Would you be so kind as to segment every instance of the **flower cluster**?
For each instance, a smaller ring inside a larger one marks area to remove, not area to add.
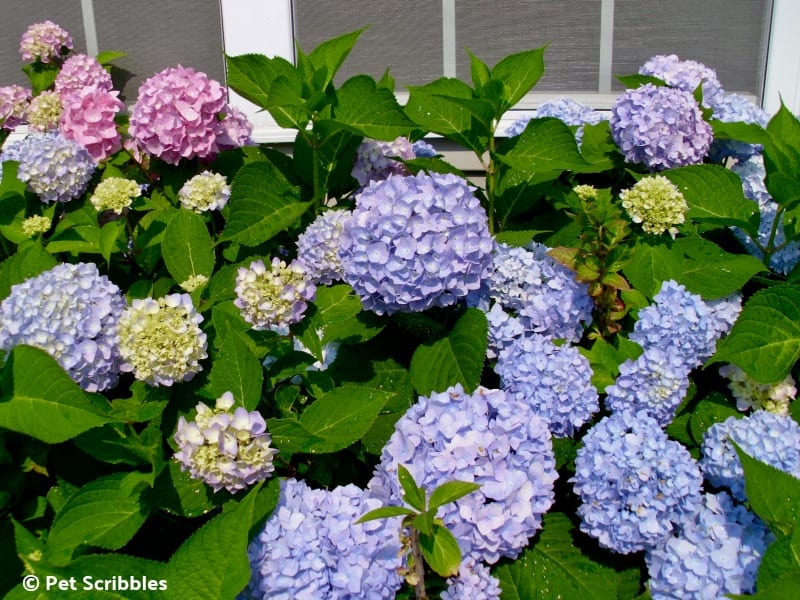
[[[769,119],[766,112],[758,106],[743,96],[732,93],[723,93],[717,99],[713,108],[713,118],[726,122],[737,122],[754,123],[766,128]],[[745,159],[762,151],[763,147],[757,144],[751,144],[734,140],[715,139],[710,150],[709,156],[717,162],[721,162],[728,157],[733,157],[739,159]]]
[[[476,600],[499,600],[501,592],[499,582],[490,572],[489,568],[483,564],[468,560],[462,562],[457,576],[447,580],[448,587],[441,595],[441,600],[461,600],[465,599]]]
[[[228,106],[224,115],[221,116],[220,122],[216,131],[216,143],[220,151],[221,150],[236,148],[255,144],[252,138],[253,129],[253,125],[243,111],[235,107]]]
[[[52,224],[52,220],[48,217],[39,215],[34,215],[23,220],[21,227],[24,234],[29,237],[32,237],[41,233],[46,233],[50,228]]]
[[[352,286],[361,299],[365,309],[381,314],[402,311],[421,311],[434,306],[449,306],[479,287],[491,260],[492,242],[486,213],[466,181],[454,175],[420,173],[415,176],[391,176],[384,181],[370,184],[358,197],[352,217],[344,224],[339,254],[346,282]]]
[[[52,131],[58,129],[59,123],[63,110],[61,93],[52,91],[44,91],[30,100],[26,115],[29,127],[32,131],[43,132]]]
[[[81,88],[77,91],[73,91],[63,97],[63,110],[60,120],[60,128],[64,135],[84,146],[95,161],[99,162],[107,159],[121,148],[121,136],[117,128],[115,120],[116,114],[125,108],[116,91],[109,91],[103,87],[96,85]]]
[[[214,410],[202,402],[197,404],[195,420],[189,421],[181,415],[174,438],[179,450],[173,455],[183,470],[189,472],[192,478],[202,480],[216,492],[223,488],[233,494],[271,476],[274,471],[273,458],[278,451],[270,447],[271,439],[264,419],[258,411],[249,411],[241,406],[233,410],[235,401],[232,392],[226,392],[216,401]]]
[[[493,563],[501,557],[515,557],[542,525],[542,516],[550,507],[554,499],[554,481],[558,478],[547,422],[533,413],[527,404],[502,391],[480,388],[468,395],[459,384],[443,392],[420,398],[395,425],[395,431],[383,449],[380,462],[368,487],[374,496],[392,504],[399,503],[402,493],[397,478],[398,465],[405,465],[418,484],[429,491],[451,480],[469,481],[481,485],[480,489],[439,509],[438,515],[456,538],[465,558]]]
[[[113,87],[111,76],[94,57],[79,53],[71,56],[65,60],[54,82],[54,89],[64,96],[73,92],[77,92],[87,87],[93,87],[110,92]]]
[[[670,440],[657,422],[642,412],[622,411],[605,418],[591,428],[584,438],[575,461],[574,491],[583,502],[577,511],[582,521],[581,530],[597,539],[602,546],[623,554],[654,548],[673,531],[674,524],[696,511],[701,500],[702,477],[697,463],[680,443]]]
[[[278,503],[262,530],[248,548],[252,574],[248,590],[249,598],[324,598],[344,600],[348,598],[393,599],[403,582],[398,572],[402,565],[397,519],[369,521],[361,524],[354,524],[362,515],[381,506],[380,502],[352,484],[328,491],[311,489],[302,481],[288,479],[281,481],[281,491]]]
[[[751,409],[762,410],[782,415],[788,415],[790,402],[795,399],[797,392],[795,382],[791,375],[787,375],[781,382],[770,384],[760,384],[746,374],[742,369],[734,364],[724,365],[719,370],[720,374],[729,380],[728,386],[737,404],[737,410],[744,411]]]
[[[410,160],[416,157],[412,144],[406,137],[399,137],[390,142],[367,139],[363,141],[356,151],[356,159],[351,174],[362,187],[367,185],[372,181],[382,181],[392,174],[401,175],[409,175],[408,171],[402,162],[394,159]]]
[[[709,107],[714,106],[723,91],[715,70],[701,63],[691,60],[681,60],[678,56],[674,55],[659,55],[652,57],[638,69],[640,74],[654,76],[665,82],[669,86],[693,94],[698,87],[702,86],[703,104]]]
[[[179,65],[159,72],[141,84],[137,100],[131,112],[129,133],[142,150],[175,166],[181,159],[204,158],[215,155],[220,149],[220,143],[235,143],[241,139],[240,130],[243,126],[240,113],[228,114],[225,89],[220,83],[209,78],[206,74]],[[226,115],[233,120],[226,125]]]
[[[720,598],[732,594],[749,594],[755,591],[756,576],[761,560],[768,545],[773,541],[774,537],[760,519],[742,506],[735,504],[727,494],[705,494],[700,510],[681,522],[675,533],[646,555],[646,560],[650,577],[649,588],[654,600],[673,598]]]
[[[599,410],[598,394],[591,382],[592,372],[589,362],[576,348],[568,345],[557,346],[544,336],[534,334],[521,337],[499,353],[495,370],[500,377],[502,386],[506,393],[532,408],[533,412],[548,421],[550,430],[554,437],[570,437]]]
[[[25,117],[32,94],[31,90],[18,85],[0,86],[0,128],[8,130],[13,130],[18,126],[25,123]]]
[[[349,211],[337,210],[327,210],[315,218],[297,238],[297,257],[305,265],[308,277],[318,285],[326,285],[342,279],[343,273],[338,254],[339,243],[345,224],[353,214]]]
[[[134,198],[141,196],[141,188],[136,182],[125,178],[112,176],[102,180],[96,187],[90,199],[90,201],[97,211],[111,210],[117,214],[122,214],[123,211],[130,206]]]
[[[190,293],[198,289],[205,287],[209,280],[208,277],[202,274],[194,274],[184,281],[178,285],[185,291]]]
[[[58,132],[32,133],[20,140],[7,145],[0,156],[0,162],[11,160],[20,161],[17,177],[27,183],[29,189],[40,197],[43,202],[67,202],[83,194],[97,166],[85,148],[79,144],[66,138]]]
[[[12,287],[9,295],[0,305],[0,348],[7,351],[20,344],[35,346],[49,353],[84,390],[94,392],[109,389],[117,384],[120,367],[120,356],[113,330],[125,307],[125,301],[118,287],[101,275],[93,263],[62,264]]]
[[[635,89],[629,90],[617,98],[612,108],[610,121],[612,137],[628,162],[643,164],[653,171],[700,163],[708,153],[713,137],[711,126],[704,121],[699,107],[691,93],[679,89],[646,84]]]
[[[214,210],[221,210],[227,203],[230,197],[231,190],[226,177],[218,173],[205,171],[187,180],[179,191],[178,198],[183,207],[198,213]]]
[[[706,478],[712,485],[729,489],[734,498],[743,501],[747,498],[745,490],[744,473],[740,460],[732,442],[736,443],[745,453],[758,460],[800,478],[800,425],[790,417],[759,410],[740,419],[731,416],[723,422],[714,424],[704,433],[702,448],[703,456],[700,463]]]
[[[198,326],[204,318],[196,311],[188,294],[171,294],[158,299],[146,298],[133,300],[130,307],[124,311],[119,320],[117,330],[119,342],[119,351],[123,361],[120,369],[124,372],[132,372],[136,378],[154,386],[170,386],[177,382],[190,380],[203,368],[199,361],[207,358],[207,336]]]
[[[255,330],[271,330],[284,335],[288,334],[289,326],[301,320],[307,308],[307,303],[315,298],[316,287],[308,278],[303,264],[296,260],[288,264],[274,256],[268,269],[261,260],[253,261],[248,268],[239,268],[235,286],[237,298],[234,303],[240,310],[242,316]]]
[[[32,62],[37,60],[43,63],[48,63],[55,59],[59,59],[66,55],[73,47],[73,39],[69,33],[53,22],[47,20],[43,22],[31,25],[23,34],[20,42],[19,51],[24,61]]]
[[[683,195],[677,187],[664,176],[659,175],[640,179],[630,188],[620,192],[620,199],[623,206],[634,223],[640,224],[645,232],[657,235],[667,232],[674,238],[678,232],[676,225],[684,223],[689,207]]]
[[[577,127],[575,137],[578,144],[582,141],[584,126],[588,124],[598,124],[606,118],[602,113],[593,109],[589,106],[569,98],[560,98],[542,103],[536,111],[536,118],[550,117],[559,119],[567,125]],[[506,132],[506,136],[513,137],[522,133],[533,116],[525,116],[511,123]]]

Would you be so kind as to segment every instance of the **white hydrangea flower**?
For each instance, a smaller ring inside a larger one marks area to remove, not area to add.
[[[789,405],[796,397],[797,391],[794,379],[789,375],[780,382],[771,384],[762,384],[757,382],[750,377],[738,366],[730,364],[721,367],[719,371],[721,375],[729,379],[728,386],[736,400],[738,410],[745,411],[750,409],[757,410],[763,410],[785,416],[789,414]]]
[[[226,179],[223,175],[206,171],[193,177],[186,182],[179,191],[179,199],[183,207],[198,213],[214,210],[220,210],[227,204],[231,191]]]
[[[90,201],[97,211],[111,210],[117,214],[121,214],[125,208],[130,207],[134,198],[141,196],[141,188],[136,182],[125,178],[117,177],[108,177],[99,183],[90,199]]]
[[[637,182],[634,186],[619,193],[622,204],[633,222],[640,224],[645,232],[658,235],[667,232],[674,238],[678,231],[675,225],[683,224],[689,206],[678,188],[664,176],[658,175],[651,177],[646,177]]]
[[[41,233],[46,233],[50,228],[52,224],[52,220],[48,217],[39,215],[35,215],[27,218],[23,221],[21,225],[23,232],[26,236],[31,237]]]

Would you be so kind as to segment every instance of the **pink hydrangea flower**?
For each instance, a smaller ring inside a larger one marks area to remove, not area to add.
[[[117,113],[124,108],[124,104],[117,98],[118,92],[106,90],[95,85],[68,94],[63,100],[64,107],[60,123],[60,128],[64,135],[84,146],[95,161],[99,162],[106,159],[121,148],[121,137],[114,120]]]
[[[144,151],[171,164],[177,164],[181,159],[204,158],[214,155],[218,150],[217,137],[220,124],[220,116],[227,108],[225,88],[218,82],[209,78],[207,74],[179,66],[163,70],[148,79],[139,87],[139,95],[131,113],[129,133]]]
[[[11,130],[20,125],[25,123],[25,116],[32,94],[31,90],[15,84],[12,85],[0,87],[0,128]]]
[[[85,54],[75,54],[67,59],[63,64],[60,71],[55,80],[55,90],[63,94],[78,91],[85,87],[94,86],[107,91],[111,91],[113,87],[111,76],[96,59]]]
[[[217,127],[217,144],[220,150],[240,147],[254,144],[252,138],[253,126],[246,115],[240,110],[229,105],[226,110],[226,114]]]
[[[38,59],[44,63],[48,63],[53,59],[62,58],[73,46],[73,40],[69,33],[53,22],[48,20],[43,22],[31,25],[22,36],[19,49],[23,60],[32,62]]]

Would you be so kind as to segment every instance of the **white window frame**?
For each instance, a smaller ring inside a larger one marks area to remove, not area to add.
[[[258,53],[270,56],[281,56],[290,61],[294,60],[293,13],[292,0],[220,0],[225,53],[233,56],[246,53]],[[796,42],[796,33],[800,26],[800,3],[796,0],[773,0],[762,102],[763,107],[770,115],[778,109],[781,100],[795,113],[800,113],[800,46]],[[613,20],[614,0],[601,0],[600,76],[598,93],[564,93],[575,100],[589,104],[599,109],[609,109],[616,96],[610,91],[613,36]],[[258,112],[257,107],[232,93],[232,102],[247,113],[255,125],[254,138],[263,142],[292,142],[295,132],[278,127],[265,111]],[[454,47],[448,44],[454,13],[455,0],[442,0],[445,43],[443,73],[452,76],[455,68]],[[531,113],[541,102],[553,98],[553,92],[541,93],[534,92],[525,97],[515,108],[506,115],[498,128],[499,133],[520,116]],[[402,104],[408,96],[400,92],[398,98]]]

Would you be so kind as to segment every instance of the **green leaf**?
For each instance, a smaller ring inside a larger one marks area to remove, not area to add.
[[[768,526],[773,533],[787,535],[791,534],[800,521],[800,479],[793,476],[781,470],[755,459],[742,450],[736,442],[731,442],[735,447],[744,471],[746,492],[749,506]]]
[[[408,468],[401,464],[398,464],[398,480],[403,490],[403,500],[418,511],[425,511],[426,507],[426,503],[425,490],[418,486]]]
[[[126,223],[122,219],[105,224],[100,231],[100,241],[99,239],[100,252],[107,264],[111,262],[111,255],[123,252],[127,250],[127,246],[128,236],[126,230]]]
[[[756,594],[748,595],[730,596],[740,600],[784,600],[796,596],[798,588],[800,590],[800,568],[784,575],[769,587],[765,589],[758,588]]]
[[[757,228],[751,223],[751,219],[758,211],[758,205],[744,196],[740,178],[727,168],[717,165],[691,165],[665,171],[663,175],[676,185],[683,195],[689,207],[687,217],[697,222],[707,223],[723,226],[735,225],[756,236]]]
[[[715,244],[698,236],[677,239],[673,246],[675,251],[683,254],[684,260],[682,273],[675,278],[679,283],[684,284],[689,291],[700,295],[707,300],[721,298],[739,290],[757,273],[766,270],[763,264],[753,256],[746,254],[732,254],[725,251]]]
[[[220,239],[226,241],[233,241],[249,246],[254,246],[262,243],[294,224],[301,215],[307,211],[311,203],[300,202],[299,188],[291,184],[275,166],[266,161],[258,161],[244,165],[233,180],[226,227]]]
[[[38,348],[21,345],[12,350],[3,371],[3,396],[0,402],[0,427],[25,434],[50,444],[60,443],[90,429],[116,420],[93,403],[91,397],[79,388],[52,357]]]
[[[275,78],[281,75],[287,76],[287,73],[296,70],[293,65],[281,57],[269,58],[260,54],[246,54],[234,57],[226,56],[226,82],[229,87],[246,99],[265,109],[269,106],[270,89]]]
[[[299,75],[296,71],[289,71],[286,75],[278,77],[273,81],[266,107],[279,126],[286,128],[292,128],[303,132],[311,118],[311,114],[302,95],[302,82]]]
[[[170,560],[166,570],[171,597],[216,600],[222,598],[235,598],[247,584],[250,578],[250,566],[247,553],[249,527],[252,521],[255,498],[260,488],[259,484],[238,502],[232,502],[227,509],[198,529],[175,553]]]
[[[221,502],[221,495],[213,492],[209,486],[205,485],[202,481],[192,478],[187,472],[183,471],[178,463],[171,460],[156,479],[152,499],[154,505],[170,514],[188,518],[197,517],[207,513],[217,507]]]
[[[623,270],[625,276],[633,287],[651,299],[660,289],[663,281],[672,280],[678,280],[683,272],[683,265],[684,261],[680,253],[674,251],[668,246],[661,244],[653,245],[643,243],[638,245],[629,262]]]
[[[326,77],[322,83],[317,89],[317,91],[324,91],[348,56],[360,36],[367,28],[361,28],[359,30],[332,38],[325,41],[308,54],[308,58],[313,65],[318,69],[325,68]]]
[[[412,383],[419,394],[426,395],[436,392],[442,392],[459,382],[469,394],[479,385],[484,362],[488,338],[488,326],[484,312],[471,307],[464,313],[450,332],[443,337],[420,345],[412,356],[410,370]]]
[[[0,299],[6,298],[10,293],[11,287],[52,268],[56,266],[57,262],[55,258],[38,244],[32,244],[19,250],[0,265]]]
[[[370,428],[390,396],[387,392],[355,386],[342,386],[320,397],[307,407],[300,418],[300,422],[309,432],[323,440],[310,445],[310,453],[323,453],[334,452],[345,448],[360,439]]]
[[[83,545],[112,550],[119,549],[127,543],[143,524],[149,512],[149,507],[141,498],[148,476],[142,473],[117,473],[97,479],[85,485],[69,498],[60,512],[56,515],[47,540],[45,559],[53,564],[63,565],[70,561],[75,550]]]
[[[437,487],[431,494],[427,510],[435,512],[439,507],[459,499],[481,488],[481,486],[475,483],[460,481],[448,481]]]
[[[179,209],[174,211],[166,227],[161,245],[164,262],[170,274],[175,281],[182,283],[197,275],[201,275],[210,278],[214,268],[215,258],[212,242],[203,217],[189,210]]]
[[[574,134],[568,126],[558,119],[546,117],[531,119],[522,133],[509,141],[510,149],[503,154],[498,154],[497,158],[503,163],[519,171],[535,174],[536,182],[557,178],[564,170],[575,170],[579,172],[588,166],[577,148]]]
[[[554,511],[544,515],[544,526],[536,541],[517,560],[501,565],[493,572],[500,582],[502,600],[546,600],[559,597],[604,600],[613,597],[618,585],[617,572],[591,559],[580,550],[572,535],[573,525],[566,515]]]
[[[476,90],[481,91],[483,87],[491,80],[491,73],[489,67],[471,52],[467,50],[470,60],[472,82]]]
[[[794,178],[800,170],[800,122],[794,114],[781,102],[781,107],[771,119],[766,128],[769,138],[764,145],[764,161],[767,174],[767,187],[774,200],[780,204],[792,198],[785,198],[782,190],[770,184],[775,181],[775,174],[781,174],[786,178]],[[791,194],[792,190],[786,190]]]
[[[544,54],[546,46],[539,48],[508,55],[496,64],[491,71],[492,78],[500,80],[505,84],[506,92],[505,101],[501,113],[518,103],[536,84],[544,73]]]
[[[356,151],[363,139],[362,135],[355,132],[352,128],[337,121],[319,120],[314,125],[315,148],[311,148],[312,136],[299,136],[294,145],[294,156],[300,176],[305,178],[305,182],[310,186],[314,184],[312,173],[316,167],[318,175],[317,188],[324,193],[333,189],[351,187],[353,180],[351,174]]]
[[[666,83],[662,79],[649,75],[632,74],[626,75],[616,76],[616,79],[622,83],[627,89],[635,89],[641,86],[649,83],[658,86],[666,86]]]
[[[334,341],[350,344],[367,341],[379,333],[384,328],[379,319],[372,313],[363,311],[361,301],[349,285],[338,285],[319,287],[313,305],[317,308],[307,321],[309,326],[322,332],[320,340],[322,344]]]
[[[706,431],[714,424],[723,422],[728,418],[732,416],[740,418],[742,415],[728,399],[722,394],[718,392],[713,392],[697,404],[692,411],[689,423],[690,431],[693,438],[698,444],[702,443],[703,437]]]
[[[443,577],[448,577],[457,575],[461,561],[461,551],[455,538],[449,530],[441,524],[434,523],[431,536],[420,533],[419,538],[422,555],[429,566],[438,574]]]
[[[37,60],[36,62],[24,65],[21,69],[29,78],[34,96],[38,96],[42,92],[46,90],[52,86],[59,72],[60,68],[58,64],[54,62],[48,63],[43,63]]]
[[[800,528],[795,528],[791,534],[779,537],[772,543],[768,547],[764,553],[758,572],[757,587],[759,591],[768,589],[779,582],[785,575],[796,571],[800,575]]]
[[[737,365],[758,382],[765,383],[774,383],[784,379],[800,356],[800,286],[785,284],[761,290],[755,294],[747,301],[730,333],[718,343],[717,351],[707,364],[715,362],[728,362]]]
[[[726,140],[733,140],[753,144],[763,144],[769,140],[769,136],[763,127],[755,123],[735,122],[726,122],[718,120],[710,120],[712,127],[715,139]]]
[[[209,382],[205,389],[213,398],[217,398],[227,391],[232,393],[238,405],[242,405],[249,411],[254,410],[260,401],[263,383],[263,369],[260,361],[252,351],[244,334],[231,329],[224,337],[218,354],[213,363],[209,378]]]
[[[322,438],[310,433],[298,420],[286,418],[283,419],[277,418],[267,419],[267,424],[272,440],[272,445],[276,448],[283,454],[290,454],[308,451],[314,444],[323,442]]]
[[[137,224],[135,230],[133,255],[138,265],[142,267],[148,274],[152,274],[161,259],[161,248],[168,222],[173,213],[172,209],[154,210],[145,214]]]
[[[335,111],[336,120],[357,130],[365,136],[379,140],[392,140],[399,136],[409,136],[415,125],[405,115],[392,92],[387,89],[378,87],[374,79],[366,75],[357,75],[347,80],[340,88],[337,93],[338,104]]]
[[[354,522],[357,524],[374,520],[390,518],[400,516],[408,516],[416,514],[413,510],[405,507],[395,506],[384,506],[370,511]]]
[[[120,58],[127,56],[127,53],[120,51],[109,50],[105,50],[98,53],[95,57],[98,63],[102,65],[106,65]]]

